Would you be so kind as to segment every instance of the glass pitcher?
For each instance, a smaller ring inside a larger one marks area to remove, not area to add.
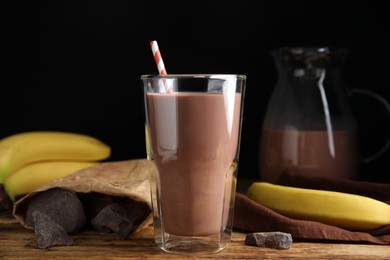
[[[278,80],[268,105],[263,123],[260,141],[260,155],[259,159],[260,177],[263,181],[275,182],[283,172],[289,169],[300,175],[306,175],[350,179],[356,179],[360,162],[357,138],[357,124],[350,108],[348,100],[353,93],[366,94],[378,99],[386,108],[390,115],[390,105],[378,94],[366,90],[350,89],[345,87],[340,76],[341,68],[347,53],[346,49],[331,50],[327,47],[284,47],[271,52],[275,62],[278,73]],[[390,145],[390,138],[383,148],[365,161],[372,160],[384,153]]]

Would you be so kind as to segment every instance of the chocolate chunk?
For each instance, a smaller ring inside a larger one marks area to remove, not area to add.
[[[35,223],[32,214],[35,211],[39,211],[45,214],[51,218],[56,223],[62,227],[66,232],[71,233],[75,233],[79,231],[86,223],[86,219],[83,207],[75,192],[74,192],[59,188],[56,188],[48,190],[39,193],[33,197],[28,206],[26,215],[25,220],[28,225],[35,227]]]
[[[91,219],[91,223],[95,229],[105,232],[114,232],[118,234],[120,239],[125,239],[129,234],[133,227],[133,223],[128,219],[124,217],[115,210],[121,207],[117,202],[113,204],[109,205],[102,209],[95,217]]]
[[[292,238],[291,234],[282,232],[256,232],[254,233],[250,233],[246,235],[245,244],[254,246],[271,248],[278,249],[288,249],[291,247],[292,243]]]
[[[34,227],[36,238],[37,248],[44,249],[55,246],[73,245],[74,243],[73,239],[68,235],[64,228],[59,225],[49,216],[44,213],[37,210],[34,210],[31,214],[35,225],[35,229]]]
[[[90,197],[87,208],[87,214],[91,221],[92,226],[99,231],[108,232],[114,232],[118,234],[119,239],[126,239],[129,234],[133,229],[134,226],[139,224],[150,212],[146,205],[127,199],[122,198]],[[84,201],[84,205],[86,205],[85,200]]]

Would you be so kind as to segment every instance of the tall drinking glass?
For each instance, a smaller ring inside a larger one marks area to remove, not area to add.
[[[170,75],[143,75],[141,79],[143,83],[144,89],[146,124],[146,138],[148,159],[153,161],[158,171],[151,176],[151,192],[155,237],[155,241],[161,249],[167,252],[189,254],[214,253],[221,251],[230,242],[233,223],[233,214],[239,156],[241,127],[246,76],[242,75],[182,74],[172,74]]]

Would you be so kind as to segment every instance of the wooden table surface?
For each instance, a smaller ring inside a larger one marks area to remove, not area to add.
[[[294,242],[291,248],[287,250],[281,250],[248,246],[244,242],[246,233],[234,232],[232,237],[232,241],[227,248],[217,254],[192,256],[170,254],[162,251],[155,244],[153,240],[153,229],[150,227],[136,234],[131,235],[128,240],[118,240],[114,234],[100,233],[93,231],[85,231],[71,236],[75,240],[75,245],[69,246],[53,247],[49,249],[37,249],[34,245],[35,235],[33,231],[24,228],[7,214],[7,215],[0,211],[0,254],[0,259],[88,259],[92,260],[99,259],[205,259],[209,258],[216,259],[311,259],[315,260],[324,259],[330,259],[334,260],[343,259],[390,259],[390,246],[385,246],[362,244],[342,244],[320,243]]]

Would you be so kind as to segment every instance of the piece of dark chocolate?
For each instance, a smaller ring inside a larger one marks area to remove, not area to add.
[[[95,217],[91,219],[91,223],[93,227],[97,230],[105,232],[113,232],[117,233],[120,239],[126,239],[133,227],[133,223],[128,219],[123,216],[117,212],[114,208],[120,207],[117,202],[113,204],[109,205],[102,209]]]
[[[34,220],[32,214],[35,211],[39,211],[47,215],[52,218],[54,222],[61,226],[66,232],[71,233],[75,233],[82,229],[86,223],[86,219],[83,207],[76,193],[75,192],[59,188],[56,188],[48,190],[39,193],[32,198],[28,206],[25,219],[26,223],[31,226],[35,228]]]
[[[291,247],[292,243],[292,238],[291,234],[282,232],[256,232],[254,233],[250,233],[246,235],[245,244],[248,245],[262,247],[278,249],[288,249]]]
[[[35,233],[37,248],[44,249],[55,246],[69,246],[74,244],[73,240],[68,234],[65,229],[56,223],[51,217],[44,213],[38,210],[34,210],[31,214],[35,225],[34,229]]]
[[[145,204],[137,202],[128,198],[111,196],[99,194],[89,194],[81,198],[87,215],[90,220],[93,227],[97,230],[103,232],[112,232],[117,233],[119,239],[126,239],[135,226],[139,224],[150,213],[150,209]]]

